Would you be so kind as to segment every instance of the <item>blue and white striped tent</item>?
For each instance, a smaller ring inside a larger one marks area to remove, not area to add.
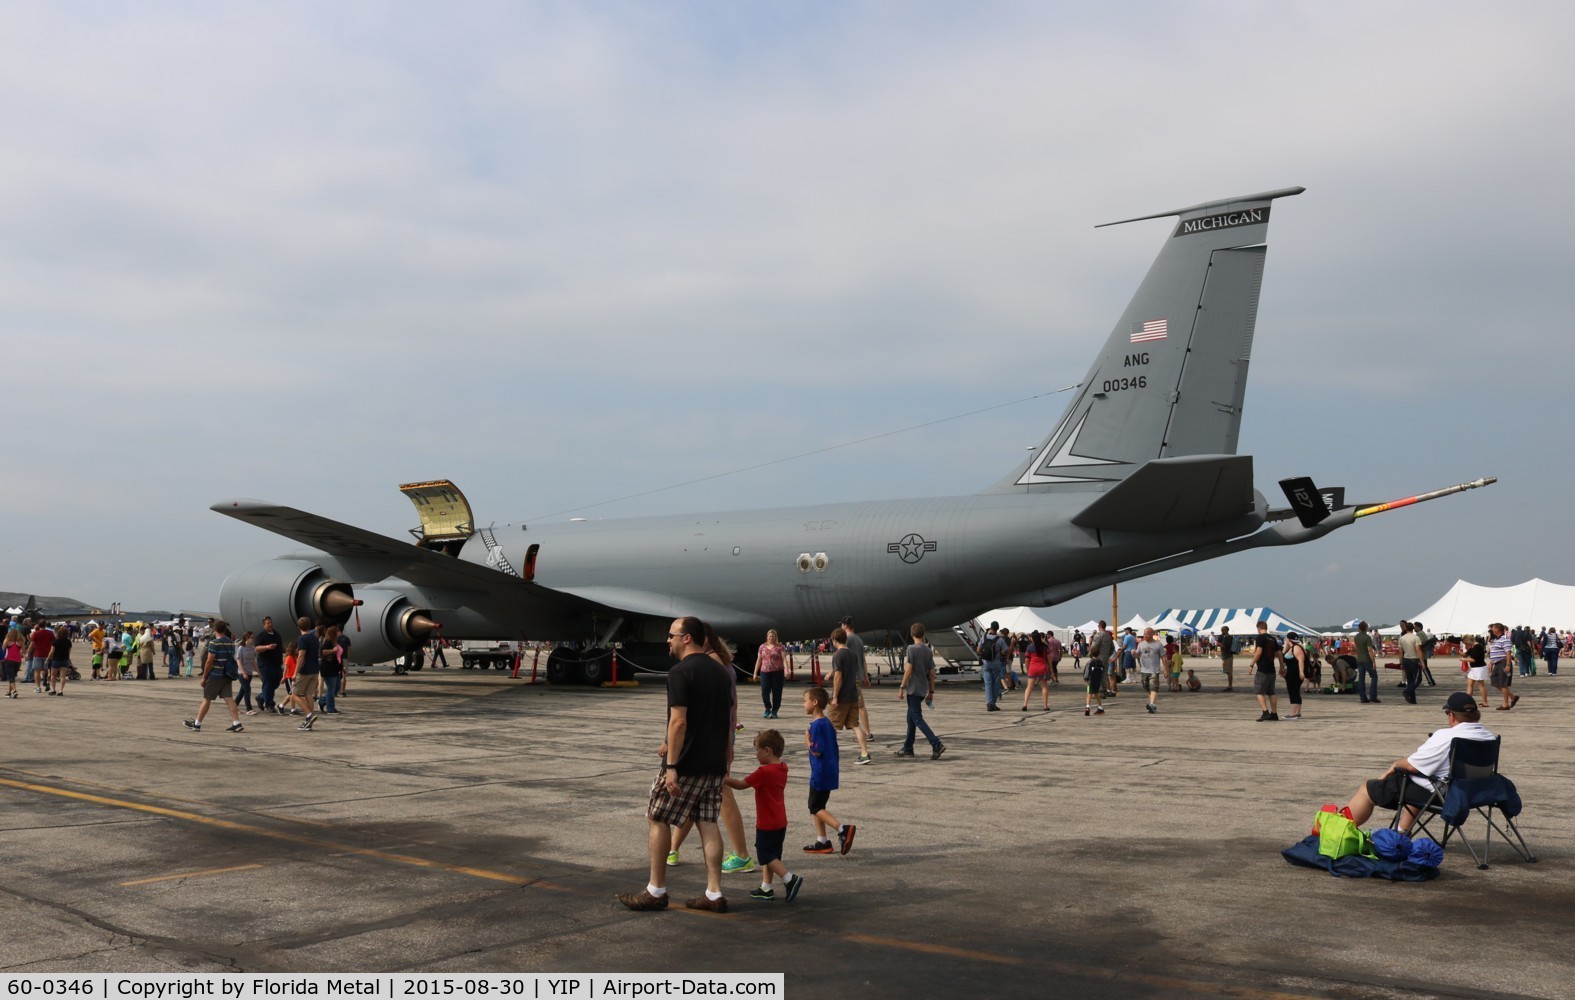
[[[1232,635],[1256,635],[1256,623],[1261,620],[1266,621],[1271,632],[1282,633],[1295,631],[1302,636],[1321,634],[1269,608],[1219,608],[1189,610],[1181,609],[1167,609],[1152,617],[1153,627],[1157,630],[1179,631],[1185,626],[1205,635],[1218,633],[1221,627],[1228,627]]]

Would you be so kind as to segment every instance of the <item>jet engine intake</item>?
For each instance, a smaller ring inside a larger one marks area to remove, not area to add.
[[[393,660],[413,650],[432,637],[438,627],[428,611],[413,604],[405,593],[393,590],[373,588],[358,592],[361,603],[355,621],[345,626],[345,634],[351,642],[350,659],[355,663],[371,664]]]
[[[255,564],[232,573],[221,586],[219,601],[220,611],[238,635],[247,630],[259,630],[263,617],[271,617],[277,630],[284,635],[295,635],[295,621],[304,616],[313,621],[343,625],[350,618],[356,603],[351,584],[331,578],[321,566],[309,561],[296,559],[278,559]]]

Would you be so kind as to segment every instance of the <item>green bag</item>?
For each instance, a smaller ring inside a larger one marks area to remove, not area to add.
[[[1336,859],[1356,854],[1372,857],[1376,856],[1372,848],[1370,836],[1359,828],[1352,820],[1338,813],[1320,813],[1317,818],[1319,839],[1319,854]]]

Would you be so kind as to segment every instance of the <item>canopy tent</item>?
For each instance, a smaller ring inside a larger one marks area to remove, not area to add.
[[[1075,627],[1070,631],[1080,631],[1086,636],[1092,635],[1098,628],[1099,624],[1099,620],[1090,620],[1080,625]]]
[[[1130,628],[1139,633],[1152,626],[1152,622],[1139,615],[1135,615],[1130,619],[1119,627],[1121,631]]]
[[[1411,617],[1413,621],[1420,621],[1431,634],[1485,633],[1489,624],[1499,621],[1512,628],[1517,626],[1570,628],[1575,625],[1575,586],[1561,585],[1534,578],[1518,585],[1497,588],[1480,586],[1459,580],[1430,607]]]
[[[999,623],[1000,627],[1015,633],[1037,631],[1044,632],[1057,631],[1061,629],[1029,607],[1020,606],[995,609],[980,615],[975,620],[986,627],[992,621]]]
[[[1155,616],[1151,626],[1158,630],[1179,631],[1185,627],[1190,627],[1200,633],[1217,634],[1222,627],[1228,627],[1232,635],[1256,635],[1256,623],[1261,620],[1266,621],[1271,632],[1283,633],[1293,631],[1303,635],[1319,635],[1320,633],[1282,615],[1270,608],[1222,609],[1190,610],[1166,609]]]

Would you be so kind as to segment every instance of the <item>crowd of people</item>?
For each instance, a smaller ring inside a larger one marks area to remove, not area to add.
[[[18,685],[33,685],[35,693],[64,697],[69,681],[156,680],[160,663],[168,677],[195,675],[199,649],[208,634],[208,626],[179,620],[164,624],[127,623],[117,626],[91,621],[47,622],[14,617],[6,623],[2,652],[8,697],[19,697]],[[85,679],[75,661],[80,646],[87,645],[91,672]]]
[[[748,738],[758,764],[744,777],[733,776],[736,741],[746,728],[739,717],[736,667],[729,646],[703,621],[685,616],[670,625],[665,738],[657,748],[661,763],[647,800],[649,881],[643,890],[617,897],[633,911],[667,908],[666,871],[681,864],[680,844],[698,826],[706,872],[706,890],[685,904],[692,909],[726,912],[721,875],[761,871],[752,899],[794,901],[805,882],[785,861],[787,739],[775,726]],[[9,622],[0,655],[9,698],[18,698],[18,682],[58,697],[80,676],[71,659],[79,642],[91,647],[91,681],[154,680],[160,658],[169,677],[199,677],[203,697],[185,727],[199,733],[214,702],[222,702],[229,717],[228,732],[243,732],[242,712],[301,716],[298,730],[310,733],[321,714],[337,714],[352,643],[337,626],[299,619],[297,639],[285,641],[267,617],[257,630],[235,635],[225,620],[123,628],[117,635],[96,623]],[[1068,656],[1082,683],[1084,716],[1098,716],[1132,679],[1141,685],[1146,713],[1158,715],[1160,692],[1199,692],[1203,685],[1184,660],[1201,648],[1217,650],[1226,691],[1233,690],[1236,659],[1245,659],[1263,722],[1300,720],[1303,688],[1356,693],[1363,704],[1378,704],[1383,640],[1363,621],[1349,642],[1272,631],[1259,620],[1254,637],[1200,636],[1184,651],[1177,638],[1129,628],[1118,638],[1102,620],[1089,636],[1077,631],[1065,645],[1052,633],[1011,633],[992,622],[974,646],[982,667],[985,712],[999,712],[1006,693],[1022,690],[1021,712],[1029,711],[1036,688],[1045,713]],[[1534,675],[1539,654],[1551,676],[1575,635],[1493,623],[1482,637],[1467,634],[1458,641],[1467,688],[1446,701],[1450,725],[1356,793],[1344,811],[1361,822],[1377,807],[1398,808],[1416,797],[1416,768],[1438,766],[1438,750],[1455,726],[1472,738],[1492,738],[1479,720],[1491,686],[1502,694],[1498,710],[1511,711],[1522,697],[1511,689],[1515,678]],[[832,793],[842,788],[839,731],[852,731],[859,766],[871,763],[867,652],[851,618],[844,618],[826,640],[831,653],[829,685],[816,684],[802,691],[803,741],[809,764],[808,811],[815,838],[801,850],[805,856],[850,853],[859,827],[830,811]],[[897,695],[907,706],[905,737],[896,758],[913,758],[920,733],[929,742],[933,761],[947,750],[923,716],[934,703],[938,673],[924,625],[914,624],[903,657]],[[1420,684],[1437,685],[1431,667],[1441,642],[1419,623],[1403,622],[1394,649],[1400,656],[1402,699],[1415,705]],[[750,677],[760,683],[764,721],[779,720],[788,647],[773,629],[759,649]],[[757,830],[752,845],[745,841],[742,812],[733,792],[753,792]],[[1322,688],[1324,665],[1333,667],[1333,683]],[[1283,684],[1288,708],[1282,718],[1277,701]]]
[[[218,619],[110,626],[95,621],[39,622],[14,617],[7,623],[0,656],[7,698],[21,698],[19,687],[32,685],[37,695],[64,696],[71,682],[151,681],[161,678],[199,678],[205,694],[195,715],[184,722],[187,728],[198,732],[213,701],[223,701],[231,715],[230,732],[244,731],[239,715],[255,716],[261,713],[302,716],[299,729],[310,732],[320,714],[339,714],[338,700],[343,697],[351,642],[336,625],[299,620],[300,637],[285,642],[267,617],[259,630],[233,635],[227,622]],[[86,645],[91,671],[85,678],[76,664]]]

